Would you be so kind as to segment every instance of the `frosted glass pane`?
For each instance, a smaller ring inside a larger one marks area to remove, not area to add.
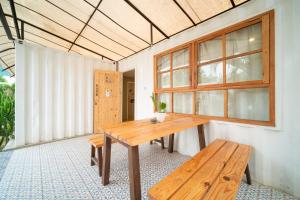
[[[269,121],[269,89],[267,88],[257,88],[253,89],[229,89],[228,92],[228,114],[230,118],[248,119],[252,120]]]
[[[170,72],[166,72],[168,73],[159,73],[158,76],[158,88],[169,88],[170,86]]]
[[[213,63],[205,65],[203,65],[200,67],[198,67],[198,85],[210,84],[223,83],[223,62],[216,62],[218,63]]]
[[[160,57],[157,59],[157,63],[158,71],[165,71],[170,70],[170,59],[169,55],[165,55],[165,56]]]
[[[192,102],[193,96],[191,92],[187,92],[189,93],[174,93],[173,101],[174,105],[174,112],[177,113],[192,114]]]
[[[173,63],[173,69],[179,68],[185,66],[189,65],[189,49],[185,48],[187,49],[185,49],[178,51],[174,52],[172,56],[173,61],[172,65]]]
[[[200,43],[198,46],[198,63],[202,63],[220,58],[222,57],[222,41],[221,37],[217,37],[217,38],[204,42]]]
[[[223,117],[224,115],[224,91],[222,90],[217,90],[215,91],[201,91],[196,93],[196,113],[200,115],[214,116],[218,116]]]
[[[256,53],[258,54],[254,54],[247,56],[240,57],[232,59],[226,61],[226,76],[227,82],[238,82],[245,81],[258,80],[262,80],[263,78],[263,74],[262,57],[261,53]]]
[[[182,69],[174,70],[173,73],[173,87],[179,87],[190,86],[190,69],[188,68],[184,68],[186,69]]]
[[[166,112],[171,112],[171,93],[160,93],[162,94],[158,94],[158,101],[156,102],[162,102],[166,103]]]
[[[262,36],[261,23],[258,23],[236,31],[230,33],[226,35],[226,56],[229,56],[238,54],[262,48]]]

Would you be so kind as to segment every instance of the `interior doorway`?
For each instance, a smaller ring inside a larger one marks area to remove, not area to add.
[[[127,121],[134,120],[135,94],[135,70],[129,70],[131,71],[124,72],[123,75],[123,90],[122,117],[122,121]]]

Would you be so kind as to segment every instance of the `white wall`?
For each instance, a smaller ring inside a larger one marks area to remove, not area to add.
[[[300,99],[299,89],[300,83],[299,73],[300,74],[299,60],[300,46],[300,0],[252,0],[244,5],[206,22],[179,34],[120,62],[120,71],[126,71],[133,68],[136,68],[136,100],[135,117],[139,119],[152,116],[152,106],[150,96],[153,90],[153,55],[181,44],[197,38],[254,16],[263,12],[275,9],[276,75],[276,128],[268,127],[256,126],[225,122],[211,121],[206,128],[206,135],[209,142],[217,138],[223,138],[251,145],[254,149],[250,165],[253,179],[260,183],[278,188],[296,196],[300,197],[300,121],[299,119],[300,109],[299,105]],[[195,154],[198,150],[198,142],[195,129],[191,129],[182,134],[177,135],[175,146],[180,153],[191,155]]]
[[[109,70],[115,70],[115,66],[112,62],[85,57],[80,55],[26,43],[22,44],[16,43],[16,113],[15,136],[15,146],[20,146],[44,142],[81,135],[92,133],[93,129],[93,71],[96,69]]]

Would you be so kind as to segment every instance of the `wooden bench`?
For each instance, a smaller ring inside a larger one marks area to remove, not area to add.
[[[104,145],[104,135],[102,134],[94,134],[88,138],[90,139],[88,140],[91,146],[91,166],[97,165],[98,166],[99,176],[102,176],[102,167],[103,159],[102,152],[102,148]],[[97,152],[98,159],[96,156],[96,150]]]
[[[241,181],[244,173],[246,173],[247,183],[251,185],[251,179],[248,164],[250,158],[251,148],[250,146],[223,140],[216,140],[204,149],[193,157],[193,158],[186,162],[151,188],[148,192],[149,197],[154,200],[177,199],[227,199],[235,199]]]

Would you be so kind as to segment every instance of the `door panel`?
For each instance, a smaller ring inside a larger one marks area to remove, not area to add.
[[[94,76],[94,133],[98,133],[101,132],[101,127],[114,124],[121,122],[120,110],[121,106],[121,76],[119,72],[95,71]]]

